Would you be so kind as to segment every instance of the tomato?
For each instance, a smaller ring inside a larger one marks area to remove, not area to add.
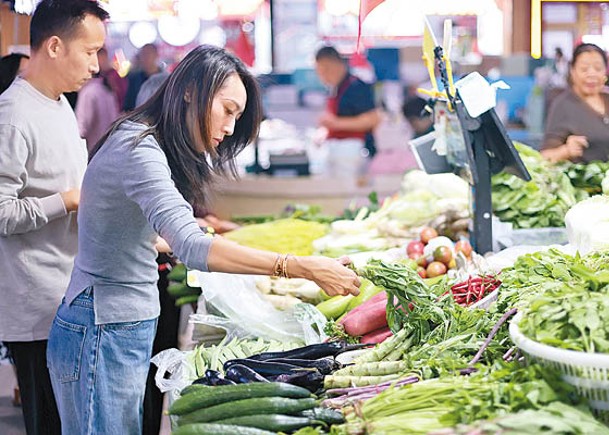
[[[430,240],[438,236],[437,232],[434,228],[430,227],[425,227],[421,230],[420,235],[420,239],[423,244],[427,244]]]
[[[428,264],[427,258],[423,255],[419,255],[418,257],[414,258],[414,259],[419,267],[426,268]]]
[[[439,246],[434,250],[433,255],[434,260],[442,263],[447,266],[448,266],[453,258],[452,252],[451,249],[445,246]]]
[[[431,278],[445,274],[447,271],[447,269],[446,265],[440,262],[436,261],[430,263],[427,267],[426,272],[428,278]]]
[[[406,252],[409,256],[414,253],[416,253],[417,257],[421,255],[422,255],[424,249],[424,245],[421,241],[417,240],[412,240],[414,241],[409,242],[406,248]]]
[[[418,267],[417,269],[417,273],[418,273],[420,277],[424,279],[427,278],[427,273],[425,268],[423,267]]]
[[[472,253],[473,249],[469,241],[465,239],[456,242],[455,247],[454,245],[455,252],[461,252],[466,256],[464,257],[470,258]]]

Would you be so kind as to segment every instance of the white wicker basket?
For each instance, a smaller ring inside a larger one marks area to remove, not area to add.
[[[579,352],[550,346],[529,339],[520,332],[518,325],[522,317],[522,313],[518,313],[510,323],[509,330],[511,339],[518,348],[531,359],[560,373],[563,380],[574,386],[579,394],[587,399],[589,404],[599,419],[609,424],[609,354]]]

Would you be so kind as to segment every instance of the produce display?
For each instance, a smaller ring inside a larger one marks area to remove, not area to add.
[[[332,222],[330,234],[315,241],[313,245],[316,252],[332,257],[359,252],[380,250],[402,246],[410,240],[419,236],[420,230],[436,221],[438,229],[442,228],[444,234],[456,239],[465,234],[469,220],[469,187],[465,181],[453,174],[441,174],[429,175],[419,170],[411,170],[403,177],[401,193],[385,200],[377,211],[369,214],[367,212],[357,216],[352,220],[340,220]]]
[[[531,294],[526,305],[521,310],[523,316],[519,326],[522,333],[538,342],[561,348],[586,352],[609,353],[609,317],[609,254],[605,252],[590,254],[584,257],[575,257],[556,251],[543,255],[524,257],[520,261],[524,263],[534,263],[535,267],[527,267],[528,273],[520,278],[521,289]]]
[[[531,353],[510,333],[517,326],[522,335],[535,343],[584,355],[609,357],[609,238],[604,237],[609,198],[601,195],[578,201],[600,191],[597,185],[605,180],[603,164],[550,166],[535,151],[517,145],[534,179],[529,184],[505,174],[493,177],[495,213],[519,229],[566,225],[571,244],[565,248],[541,247],[535,252],[515,255],[509,265],[498,268],[474,252],[458,219],[464,198],[461,184],[452,185],[452,177],[431,180],[413,171],[405,177],[402,193],[383,202],[377,210],[362,208],[354,212],[351,220],[336,220],[331,225],[292,217],[244,227],[230,237],[244,244],[290,253],[353,254],[353,268],[361,278],[360,295],[330,297],[310,281],[259,277],[252,292],[261,294],[279,310],[313,310],[321,319],[311,326],[322,337],[316,342],[294,342],[235,338],[232,334],[216,345],[200,345],[188,354],[189,385],[178,392],[169,409],[176,434],[224,433],[255,434],[429,434],[433,435],[548,434],[609,434],[609,413],[602,411],[609,381],[580,368],[567,373]],[[584,388],[600,383],[598,400],[588,401]],[[293,229],[299,246],[289,246]],[[236,314],[241,319],[256,317],[241,311]]]
[[[562,170],[566,173],[574,187],[583,191],[587,194],[593,195],[603,193],[603,182],[607,177],[607,171],[609,171],[609,162],[594,161],[586,164],[580,163],[565,163],[561,165]],[[579,194],[583,197],[588,195]]]
[[[312,244],[313,241],[322,237],[327,233],[327,225],[317,222],[311,221],[307,221],[300,219],[288,218],[259,224],[249,225],[225,234],[226,238],[236,242],[245,246],[287,254],[288,253],[295,255],[310,255],[313,253]]]
[[[506,173],[497,174],[492,177],[492,192],[493,212],[502,221],[512,223],[515,228],[533,228],[560,227],[564,226],[564,217],[568,209],[577,202],[577,194],[568,177],[560,167],[554,166],[544,160],[540,153],[525,145],[514,143],[523,162],[531,175],[532,180],[527,182],[513,175]]]
[[[186,304],[192,304],[197,303],[202,292],[201,288],[199,287],[189,285],[187,281],[187,270],[185,264],[179,263],[174,266],[167,276],[167,278],[170,282],[166,291],[175,299],[175,305],[179,307]]]

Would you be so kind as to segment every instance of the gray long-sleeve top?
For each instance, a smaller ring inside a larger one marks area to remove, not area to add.
[[[55,100],[48,98],[23,79],[19,78],[0,96],[0,262],[2,270],[0,274],[0,341],[30,341],[46,339],[54,316],[69,280],[77,245],[76,213],[66,213],[60,192],[80,187],[85,168],[87,156],[85,143],[80,137],[75,116],[65,97]]]
[[[155,318],[159,313],[158,291],[156,284],[158,277],[155,246],[157,234],[169,243],[178,258],[190,268],[207,271],[207,257],[212,239],[204,234],[196,222],[192,208],[174,186],[166,156],[153,136],[148,135],[134,147],[134,141],[146,129],[146,125],[125,121],[107,140],[88,165],[84,178],[78,215],[78,252],[66,297],[67,304],[89,286],[94,286],[94,309],[97,324],[140,321]]]

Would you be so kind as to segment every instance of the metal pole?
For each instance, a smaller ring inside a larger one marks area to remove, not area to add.
[[[473,145],[475,164],[478,175],[478,181],[472,186],[473,200],[472,206],[473,210],[473,224],[472,245],[477,253],[484,254],[493,251],[492,220],[491,174],[490,162],[490,158],[484,147],[484,134],[482,128],[473,132]]]

